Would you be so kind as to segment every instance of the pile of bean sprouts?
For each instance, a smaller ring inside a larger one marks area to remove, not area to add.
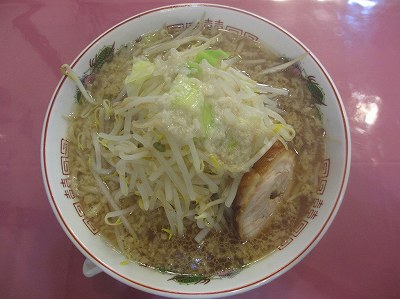
[[[258,83],[232,66],[240,58],[215,48],[221,35],[208,37],[203,34],[204,24],[202,20],[177,34],[152,41],[147,34],[134,54],[131,63],[133,68],[124,81],[123,88],[116,99],[94,99],[68,64],[62,66],[62,72],[75,82],[85,99],[88,113],[78,117],[91,117],[96,124],[92,129],[83,129],[78,138],[78,145],[88,139],[90,145],[83,150],[90,150],[89,169],[110,211],[105,216],[105,222],[110,225],[123,225],[135,240],[139,237],[125,217],[137,206],[148,213],[156,209],[163,209],[170,227],[164,229],[172,235],[184,236],[186,227],[195,223],[199,229],[195,240],[200,243],[212,229],[219,231],[225,222],[224,211],[232,205],[242,176],[277,140],[285,144],[295,136],[293,128],[281,117],[275,98],[279,95],[287,95],[289,91]],[[266,74],[282,70],[301,59],[303,55],[287,63],[262,71]],[[216,62],[197,58],[211,48],[218,52],[209,52],[218,56]],[[132,205],[123,209],[118,201],[127,197],[132,198]],[[111,181],[119,183],[119,189],[112,193],[108,187]]]

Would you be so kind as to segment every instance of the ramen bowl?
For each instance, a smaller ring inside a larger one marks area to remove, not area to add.
[[[50,204],[62,228],[73,243],[87,259],[83,267],[84,275],[91,276],[102,271],[127,285],[149,293],[172,297],[221,297],[246,291],[267,283],[281,275],[298,263],[318,242],[327,230],[336,214],[343,198],[349,174],[350,156],[350,140],[349,129],[342,101],[334,84],[323,66],[307,47],[287,31],[275,24],[257,15],[232,7],[209,4],[185,4],[158,8],[133,16],[112,27],[97,38],[80,53],[71,65],[77,74],[83,77],[89,68],[92,60],[103,49],[108,47],[112,51],[146,33],[160,29],[163,25],[185,28],[205,14],[207,25],[227,30],[239,35],[270,45],[284,57],[296,57],[305,52],[310,53],[300,63],[301,75],[318,87],[324,103],[320,108],[326,134],[325,142],[326,152],[314,202],[309,211],[287,240],[265,258],[233,273],[226,273],[212,277],[179,277],[144,267],[134,263],[124,264],[125,258],[110,247],[99,237],[97,228],[85,214],[79,201],[71,189],[70,174],[70,155],[67,134],[68,123],[65,118],[73,109],[76,88],[73,83],[65,78],[61,79],[51,99],[44,122],[41,147],[41,161],[44,183]]]

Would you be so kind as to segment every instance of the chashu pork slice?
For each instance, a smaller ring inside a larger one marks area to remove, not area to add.
[[[245,173],[240,183],[234,202],[234,222],[237,233],[242,240],[247,240],[252,239],[260,235],[260,234],[267,225],[269,220],[280,203],[290,189],[293,181],[293,174],[295,163],[295,152],[286,149],[280,142],[276,142],[267,153],[262,156],[253,166],[249,172]]]

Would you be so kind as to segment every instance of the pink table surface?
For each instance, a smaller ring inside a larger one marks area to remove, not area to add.
[[[284,27],[307,45],[327,68],[341,93],[350,122],[352,142],[352,160],[350,178],[344,201],[330,229],[315,249],[290,271],[269,284],[232,298],[400,298],[400,160],[399,156],[400,138],[400,99],[399,95],[400,49],[400,2],[371,0],[269,1],[229,1],[218,2],[245,9],[258,14]],[[84,47],[107,28],[128,17],[145,10],[172,3],[168,1],[144,0],[139,1],[85,0],[68,1],[38,0],[1,0],[0,5],[0,160],[0,298],[154,298],[158,297],[131,288],[104,274],[88,279],[81,274],[84,258],[65,235],[52,212],[45,193],[41,175],[39,150],[43,119],[52,93],[61,77],[58,70],[62,63],[70,63]]]

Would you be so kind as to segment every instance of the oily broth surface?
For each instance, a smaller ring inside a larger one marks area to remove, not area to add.
[[[199,230],[194,224],[188,228],[184,237],[169,237],[161,230],[169,225],[162,208],[147,213],[137,207],[127,218],[140,238],[137,246],[122,225],[112,226],[105,224],[104,216],[109,210],[90,172],[88,164],[91,154],[91,141],[79,136],[82,129],[89,130],[96,128],[93,120],[86,118],[77,118],[71,121],[69,129],[70,151],[73,187],[83,206],[86,217],[91,218],[105,240],[116,248],[124,248],[123,254],[129,259],[159,270],[187,274],[199,274],[208,276],[229,272],[256,261],[272,252],[289,237],[291,233],[305,215],[313,202],[318,179],[319,167],[324,157],[324,132],[318,111],[306,86],[305,79],[295,75],[295,70],[293,66],[284,71],[266,76],[258,74],[261,70],[282,63],[282,59],[270,50],[252,41],[227,32],[222,32],[224,38],[214,46],[232,54],[238,54],[242,59],[234,66],[247,73],[253,80],[273,86],[285,88],[290,91],[290,96],[281,96],[277,99],[285,120],[295,128],[296,136],[293,141],[288,143],[289,147],[298,153],[294,174],[295,186],[290,194],[281,204],[261,236],[255,239],[244,242],[237,238],[232,227],[225,227],[222,232],[211,231],[203,243],[199,245],[194,239]],[[124,79],[129,72],[131,56],[135,48],[130,45],[120,49],[111,62],[107,63],[97,72],[95,80],[86,86],[96,99],[111,99],[116,98],[122,87]],[[78,105],[74,115],[90,113],[90,105]],[[122,208],[130,206],[137,200],[131,197],[121,199],[120,204]],[[110,182],[107,187],[112,191],[118,190],[119,186],[118,182]],[[82,151],[78,149],[77,138],[88,150]],[[117,242],[116,235],[124,236],[122,244]],[[104,128],[111,130],[113,125],[111,120]],[[209,30],[208,34],[212,35],[216,33]],[[228,221],[232,215],[227,214]]]

